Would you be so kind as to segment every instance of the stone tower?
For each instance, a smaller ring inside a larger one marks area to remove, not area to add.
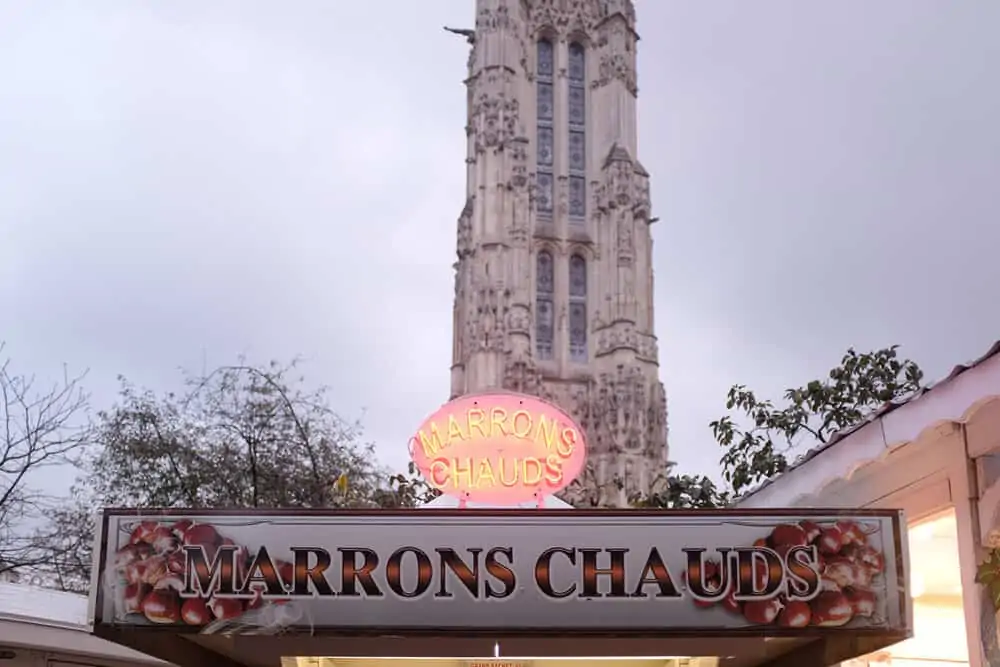
[[[498,388],[535,395],[555,403],[574,416],[588,434],[589,457],[586,474],[567,493],[567,499],[578,505],[624,505],[629,494],[649,491],[664,475],[668,459],[666,397],[658,375],[657,340],[653,333],[653,279],[649,176],[637,159],[635,11],[631,0],[477,0],[475,30],[469,35],[467,187],[465,204],[458,221],[452,377],[452,396]]]

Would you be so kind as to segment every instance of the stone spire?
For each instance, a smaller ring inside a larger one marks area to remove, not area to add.
[[[653,332],[653,277],[649,175],[637,160],[635,11],[631,0],[477,0],[468,77],[467,199],[459,217],[455,291],[452,396],[497,388],[518,391],[549,399],[573,415],[587,431],[590,450],[586,475],[566,493],[576,505],[623,505],[630,493],[648,492],[667,470],[666,397],[658,376],[657,342]]]

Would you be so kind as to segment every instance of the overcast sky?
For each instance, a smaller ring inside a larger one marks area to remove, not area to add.
[[[258,361],[303,355],[310,380],[330,385],[333,406],[349,418],[361,415],[385,462],[402,467],[410,432],[448,396],[456,219],[463,204],[466,43],[441,26],[472,27],[474,0],[269,0],[0,0],[0,337],[19,370],[53,380],[65,361],[74,370],[90,369],[88,382],[98,408],[114,400],[117,374],[157,390],[176,386],[179,368],[227,363],[243,352]],[[727,388],[740,381],[773,396],[830,368],[849,345],[867,348],[898,343],[934,377],[983,352],[1000,334],[996,289],[1000,274],[1000,3],[993,0],[753,0],[638,0],[640,158],[652,175],[658,332],[670,413],[671,456],[685,471],[716,473],[719,454],[706,423],[722,413]]]

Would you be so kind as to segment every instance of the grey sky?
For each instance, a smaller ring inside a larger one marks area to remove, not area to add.
[[[295,0],[56,1],[0,0],[0,336],[20,369],[53,378],[63,362],[87,369],[97,408],[113,400],[117,373],[157,390],[177,383],[176,367],[224,363],[244,352],[256,361],[304,355],[309,379],[331,385],[334,406],[348,417],[361,414],[386,463],[402,466],[411,429],[448,397],[455,221],[463,202],[466,44],[440,27],[472,25],[474,0]],[[1000,3],[990,0],[815,0],[640,0],[640,158],[653,177],[658,327],[670,413],[672,456],[687,471],[716,472],[719,455],[706,423],[720,414],[728,386],[739,381],[773,394],[829,368],[847,346],[872,347],[898,342],[934,376],[979,353],[1000,335],[1000,311],[994,303],[1000,224]]]

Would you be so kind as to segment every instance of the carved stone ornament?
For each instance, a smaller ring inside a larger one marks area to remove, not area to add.
[[[616,210],[614,215],[616,222],[617,249],[619,266],[631,266],[635,251],[633,230],[635,223],[633,213],[629,210],[621,208]]]
[[[635,202],[633,206],[633,211],[638,218],[648,220],[651,208],[650,183],[648,175],[635,173],[633,177],[634,183]]]
[[[505,5],[501,5],[495,8],[486,7],[479,11],[476,20],[476,30],[478,36],[487,33],[516,29],[517,23],[512,20],[510,16],[508,7]]]
[[[599,53],[597,77],[592,81],[591,86],[596,88],[605,86],[614,81],[621,81],[632,95],[637,95],[638,91],[635,64],[635,45],[636,37],[630,25],[624,24],[620,21],[610,21],[602,26],[601,33],[598,41]]]
[[[510,291],[499,284],[492,285],[474,285],[472,292],[472,304],[466,324],[470,351],[475,352],[503,352],[506,344],[506,328]]]
[[[605,16],[601,0],[530,0],[529,5],[531,23],[534,30],[543,29],[553,29],[563,34],[574,31],[587,33],[594,29],[601,19]]]
[[[517,99],[509,98],[503,93],[482,93],[478,97],[473,114],[475,133],[475,144],[477,152],[483,152],[488,148],[498,149],[516,137],[519,123],[519,103]]]
[[[459,258],[463,259],[471,255],[474,250],[472,235],[472,225],[473,199],[470,197],[466,202],[465,206],[458,220],[457,243],[457,253]]]
[[[604,373],[600,376],[593,404],[595,447],[600,452],[620,453],[629,451],[640,452],[648,449],[648,434],[649,380],[641,367],[634,365],[619,365],[614,373]]]
[[[510,307],[507,316],[507,331],[512,334],[518,333],[523,334],[530,334],[531,328],[531,316],[529,307],[524,304],[515,304]]]
[[[630,350],[635,352],[637,358],[654,363],[658,362],[658,347],[656,339],[653,335],[640,332],[632,322],[618,322],[612,325],[597,330],[595,356],[599,357],[606,356],[618,350]]]
[[[507,188],[511,194],[512,204],[512,209],[507,232],[513,246],[520,247],[526,247],[530,236],[530,176],[527,163],[527,139],[520,137],[513,140],[510,145],[511,167],[511,175]]]

